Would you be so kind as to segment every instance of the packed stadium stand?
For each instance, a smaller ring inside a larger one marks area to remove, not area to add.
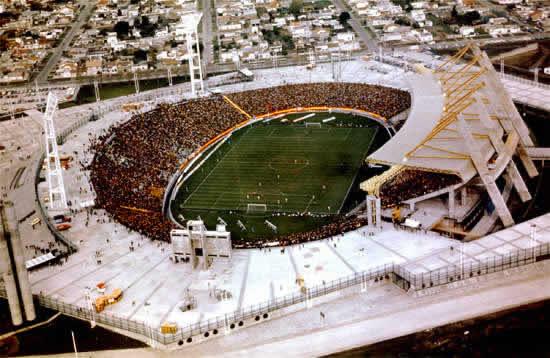
[[[313,106],[344,107],[362,110],[388,118],[409,108],[411,101],[409,93],[401,90],[366,84],[344,83],[315,83],[309,84],[289,85],[244,92],[228,94],[229,101],[222,96],[216,95],[171,105],[162,104],[152,111],[135,115],[125,124],[112,128],[104,135],[92,141],[91,147],[95,154],[91,167],[91,180],[97,196],[96,207],[105,209],[117,221],[153,239],[160,240],[169,240],[169,232],[175,225],[162,214],[164,191],[170,180],[183,162],[213,138],[247,120],[245,112],[251,115],[259,115],[278,110]],[[353,217],[334,222],[311,233],[299,233],[291,237],[279,238],[279,241],[296,242],[324,237],[352,229],[359,223]],[[236,108],[230,101],[235,102],[242,110]],[[249,245],[236,242],[235,245]]]

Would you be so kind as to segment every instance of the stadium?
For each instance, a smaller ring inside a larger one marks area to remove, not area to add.
[[[447,77],[442,91],[429,73],[420,74],[412,80],[415,105],[411,110],[411,93],[394,88],[358,83],[315,83],[286,85],[239,92],[221,93],[173,104],[161,104],[153,110],[135,115],[121,126],[112,127],[91,146],[97,154],[91,166],[92,182],[97,194],[97,204],[113,215],[114,219],[154,239],[169,241],[169,231],[177,227],[184,227],[187,220],[201,219],[211,227],[222,221],[232,231],[234,247],[258,247],[267,243],[284,245],[332,236],[365,224],[367,219],[360,207],[366,203],[358,187],[382,199],[383,217],[400,220],[406,216],[416,220],[425,229],[433,229],[464,237],[479,237],[499,226],[496,217],[505,227],[514,223],[505,200],[499,195],[507,180],[517,189],[522,201],[530,200],[530,195],[511,157],[517,146],[522,150],[519,133],[513,130],[510,137],[505,130],[490,135],[483,125],[482,114],[493,120],[499,114],[490,114],[485,107],[493,106],[488,99],[483,70],[470,70],[477,61],[453,73],[452,62],[439,69],[440,82]],[[466,116],[470,126],[476,126],[471,139],[473,147],[481,147],[486,157],[473,160],[461,138],[444,134],[458,131],[457,115]],[[428,220],[415,217],[415,204],[445,196],[446,212],[436,213]],[[500,189],[482,180],[487,189],[485,194],[478,187],[480,165],[495,172],[494,182],[505,169],[508,174],[499,181]],[[520,155],[529,176],[535,176],[534,164],[524,155]],[[494,150],[492,140],[497,141],[499,149],[506,149],[502,156]],[[525,125],[520,120],[518,129],[525,135]],[[488,205],[492,207],[482,221],[483,211]],[[507,142],[499,143],[497,137],[507,136]],[[466,55],[468,49],[458,54],[457,60]],[[442,114],[432,108],[439,105]],[[378,170],[366,170],[374,165]]]
[[[304,221],[302,214],[322,216],[311,222],[326,222],[325,217],[338,214],[360,166],[375,139],[381,144],[392,132],[387,127],[386,120],[408,109],[411,100],[407,92],[379,86],[340,83],[292,85],[211,97],[162,106],[154,110],[135,117],[127,123],[98,139],[97,149],[100,153],[92,165],[92,181],[98,193],[98,202],[118,220],[157,239],[169,241],[168,231],[173,227],[162,215],[162,209],[168,206],[167,200],[173,203],[195,211],[194,217],[207,215],[229,221],[221,211],[246,211],[252,206],[281,216],[268,218],[276,225],[283,220],[291,229]],[[240,169],[241,173],[227,172],[235,169],[234,163],[250,163],[253,168],[269,159],[266,165],[253,172],[250,167]],[[175,191],[171,188],[164,194],[169,178],[177,178]],[[255,215],[259,232],[270,233],[262,229],[262,219]],[[200,175],[194,174],[188,182],[181,176],[198,170]],[[207,162],[196,160],[213,154],[214,158]],[[233,160],[219,153],[233,151]],[[285,147],[302,154],[283,153]],[[143,216],[156,217],[158,221],[142,220]],[[326,157],[331,147],[335,150],[330,159]],[[272,142],[266,142],[267,136],[279,139]],[[218,149],[230,137],[232,142]],[[277,195],[269,189],[279,186]],[[383,133],[377,135],[378,127],[382,127]],[[172,176],[179,164],[178,175]],[[165,216],[171,216],[172,211],[165,211]],[[181,157],[191,153],[182,163]],[[249,226],[248,221],[244,219],[243,226]],[[184,193],[192,194],[182,199]],[[230,227],[237,227],[235,220]],[[294,215],[294,219],[282,213]]]
[[[318,327],[319,311],[329,307],[331,324],[363,317],[370,325],[383,311],[396,322],[399,314],[411,314],[411,331],[418,329],[416,308],[439,300],[454,307],[458,299],[473,300],[478,296],[460,294],[459,288],[471,284],[500,284],[510,272],[523,272],[548,256],[550,241],[549,217],[544,216],[515,225],[517,209],[530,205],[532,188],[541,179],[530,155],[534,143],[526,126],[487,57],[473,44],[446,59],[398,66],[376,59],[361,57],[342,62],[342,76],[334,76],[328,63],[309,68],[298,66],[254,70],[254,80],[242,81],[231,74],[211,77],[203,94],[194,95],[185,84],[74,108],[46,110],[59,130],[58,140],[69,209],[63,211],[53,206],[49,160],[37,159],[36,178],[26,190],[37,201],[46,225],[21,225],[25,237],[38,242],[51,231],[56,245],[69,247],[58,267],[49,264],[54,254],[39,263],[29,282],[40,304],[165,349],[188,348],[191,355],[207,355],[220,344],[270,345],[272,336],[255,332],[267,329],[281,341]],[[433,317],[461,318],[448,315],[480,306],[469,303]],[[203,267],[187,264],[192,255],[206,257]],[[343,350],[345,341],[330,343]],[[362,345],[368,335],[359,334]],[[393,327],[385,320],[382,327]]]

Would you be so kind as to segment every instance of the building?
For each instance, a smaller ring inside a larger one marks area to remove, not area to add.
[[[171,231],[171,237],[173,256],[175,260],[191,261],[193,267],[199,266],[203,269],[207,269],[213,258],[231,258],[231,236],[223,224],[218,224],[215,231],[208,231],[202,220],[188,220],[186,229],[175,229]]]
[[[538,172],[525,148],[533,145],[528,129],[498,77],[487,55],[474,45],[469,45],[433,71],[418,67],[418,74],[411,78],[414,99],[407,121],[392,139],[368,157],[368,162],[389,165],[390,169],[381,175],[370,179],[361,184],[361,188],[370,194],[382,197],[382,202],[390,196],[387,188],[398,184],[411,193],[386,201],[386,205],[407,205],[410,212],[415,211],[415,205],[437,198],[447,204],[447,209],[433,215],[439,217],[426,229],[439,229],[469,238],[485,235],[497,225],[507,227],[515,224],[510,210],[512,189],[516,192],[520,202],[531,201],[531,195],[516,164],[520,162],[528,178],[537,176]],[[423,173],[433,173],[434,183],[425,186],[423,191],[415,191],[416,179],[421,176],[431,176]],[[459,63],[466,55],[470,56],[465,65]],[[405,171],[412,173],[406,178]]]

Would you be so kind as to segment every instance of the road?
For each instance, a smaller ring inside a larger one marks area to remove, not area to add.
[[[96,79],[100,84],[130,82],[133,81],[133,73],[128,72],[119,75],[71,78],[67,79],[59,79],[51,80],[46,83],[39,83],[39,88],[49,88],[52,86],[65,86],[70,87],[74,86],[91,85]],[[296,55],[290,55],[279,59],[278,66],[290,66],[305,65],[309,63],[308,53]],[[203,71],[212,75],[238,71],[236,66],[233,62],[224,64],[210,63]],[[166,78],[167,75],[165,70],[147,70],[149,71],[137,73],[139,80],[145,80],[162,78]],[[7,91],[11,90],[30,91],[34,91],[35,86],[31,83],[24,83],[20,84],[16,84],[0,86],[0,90]],[[247,62],[246,67],[251,70],[271,68],[274,67],[272,60],[260,60],[262,61]],[[176,77],[188,75],[188,68],[186,63],[172,70],[172,76]],[[355,52],[352,57],[355,58],[365,55],[365,51]],[[325,60],[317,60],[318,63],[328,62],[331,60],[327,59]]]
[[[550,33],[539,33],[535,34],[522,34],[510,36],[493,38],[479,39],[466,39],[462,40],[442,41],[432,45],[425,45],[422,47],[428,47],[437,50],[445,49],[448,50],[460,49],[467,45],[469,42],[473,41],[482,47],[490,44],[492,45],[501,43],[502,44],[509,44],[515,42],[526,42],[530,41],[550,39]]]
[[[337,9],[341,12],[348,12],[352,18],[347,22],[353,29],[367,48],[371,53],[377,53],[378,49],[378,46],[376,42],[372,37],[370,33],[362,26],[360,20],[359,21],[353,12],[348,10],[344,4],[343,0],[332,0]]]
[[[83,5],[84,6],[80,12],[77,19],[73,24],[70,30],[66,32],[65,36],[59,45],[54,49],[52,54],[43,69],[39,73],[36,78],[37,82],[41,84],[47,82],[49,74],[54,68],[62,54],[71,43],[75,35],[79,32],[81,28],[88,20],[92,11],[96,7],[97,0],[80,0],[79,6]]]

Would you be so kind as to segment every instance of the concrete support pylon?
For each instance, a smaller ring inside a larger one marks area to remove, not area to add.
[[[17,282],[19,287],[20,295],[25,315],[26,321],[32,321],[36,319],[36,315],[34,305],[31,287],[29,280],[24,251],[20,236],[17,218],[14,205],[9,203],[4,206],[5,215],[10,235],[10,242],[11,250],[17,276]]]
[[[450,190],[448,194],[449,195],[448,199],[448,203],[449,217],[452,219],[454,219],[456,215],[456,199],[455,192],[454,190]]]
[[[519,142],[516,152],[529,176],[532,178],[538,175],[538,171],[534,164],[534,163],[530,156],[528,155],[526,147],[520,143]]]
[[[469,151],[470,156],[476,168],[494,206],[504,226],[507,227],[514,224],[514,220],[498,187],[495,182],[495,179],[489,170],[486,162],[482,156],[481,151],[477,144],[473,138],[470,128],[462,116],[457,118],[459,130],[465,141],[466,147]]]
[[[23,318],[21,306],[20,306],[16,282],[11,263],[8,246],[5,236],[8,232],[4,232],[4,227],[2,218],[0,218],[0,271],[2,274],[2,278],[4,282],[4,286],[6,293],[11,318],[13,326],[20,326],[23,322]]]
[[[486,53],[480,50],[480,48],[476,45],[472,45],[472,51],[479,60],[479,64],[486,69],[486,85],[504,107],[509,116],[509,119],[516,130],[520,134],[521,142],[526,146],[533,146],[534,144],[529,135],[529,130],[521,117],[510,96],[500,81],[499,81],[493,66]]]
[[[502,131],[492,122],[484,106],[479,106],[480,123],[490,130],[487,130],[490,141],[499,157],[502,156],[510,157],[508,164],[506,168],[506,172],[509,176],[517,193],[522,201],[525,202],[531,200],[531,195],[512,158],[514,154],[513,152],[509,152],[506,147],[501,136]],[[512,132],[516,130],[511,127]],[[516,135],[517,132],[512,134]]]
[[[509,175],[520,198],[524,203],[532,199],[532,197],[516,165],[513,161],[510,161],[506,170],[507,174]]]
[[[486,53],[481,51],[478,46],[473,45],[472,50],[475,56],[478,56],[479,60],[479,64],[487,70],[486,77],[486,84],[488,88],[502,105],[507,113],[508,118],[519,135],[520,139],[520,143],[518,146],[518,155],[526,171],[531,178],[537,176],[538,172],[531,158],[526,153],[525,147],[535,146],[529,134],[529,129],[521,117],[510,96],[502,84],[498,79],[498,76],[493,66]]]
[[[533,141],[529,135],[529,129],[521,117],[509,94],[498,79],[498,76],[490,60],[486,53],[481,51],[478,46],[472,46],[472,51],[474,55],[479,57],[479,64],[487,70],[486,84],[492,95],[496,96],[504,108],[512,125],[519,134],[520,142],[517,149],[519,157],[528,175],[532,178],[538,175],[538,171],[532,159],[527,154],[526,146],[530,147],[534,146]]]
[[[368,226],[369,230],[380,229],[382,228],[381,213],[381,199],[373,195],[367,195],[366,201],[367,211],[367,218]]]

